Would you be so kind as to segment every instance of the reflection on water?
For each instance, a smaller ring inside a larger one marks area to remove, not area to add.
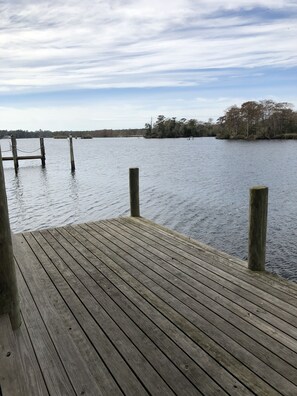
[[[231,142],[216,140],[211,138],[167,140],[146,140],[137,138],[121,139],[111,139],[73,140],[76,165],[76,172],[71,174],[68,140],[45,139],[46,157],[46,168],[42,168],[39,160],[20,162],[19,176],[15,175],[12,162],[4,162],[12,231],[17,232],[128,215],[129,211],[128,174],[129,167],[140,167],[141,214],[146,217],[242,258],[246,258],[247,250],[248,206],[249,188],[254,185],[263,184],[269,186],[269,209],[267,254],[268,268],[291,279],[297,280],[297,254],[296,233],[297,213],[296,141]],[[28,151],[33,150],[39,143],[37,139],[18,140],[18,147]],[[9,141],[1,140],[1,148],[9,148]]]

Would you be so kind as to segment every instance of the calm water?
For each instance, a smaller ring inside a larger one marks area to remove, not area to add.
[[[12,231],[16,232],[129,215],[128,167],[140,167],[141,215],[242,258],[247,257],[248,203],[250,186],[261,184],[269,186],[269,206],[267,256],[267,268],[297,282],[297,171],[297,141],[282,141],[236,142],[217,140],[211,138],[167,140],[145,140],[141,138],[107,139],[74,140],[75,159],[77,169],[74,176],[70,171],[68,140],[45,139],[47,159],[46,169],[42,169],[39,160],[20,162],[19,176],[15,176],[12,162],[4,163]],[[18,140],[18,148],[24,151],[31,151],[39,147],[38,139]],[[9,140],[1,140],[2,151],[9,149]]]

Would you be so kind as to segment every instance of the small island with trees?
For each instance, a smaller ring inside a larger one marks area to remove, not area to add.
[[[247,140],[266,139],[297,139],[297,112],[293,110],[293,105],[289,103],[285,102],[278,103],[272,100],[262,100],[258,102],[254,101],[249,101],[244,103],[239,107],[235,105],[227,109],[224,116],[220,117],[217,121],[218,130],[215,137],[223,139],[243,139]]]
[[[175,118],[177,117],[167,118],[163,115],[159,115],[155,123],[153,124],[145,124],[145,131],[144,138],[178,138],[185,137],[183,138],[210,136],[216,136],[216,132],[217,126],[213,123],[211,118],[208,122],[204,122],[193,119],[188,120],[185,118],[178,120]]]
[[[239,107],[236,105],[229,107],[225,112],[224,116],[218,118],[216,124],[210,119],[206,122],[199,121],[195,119],[186,120],[185,117],[177,121],[176,117],[168,118],[160,114],[154,124],[146,124],[144,138],[159,138],[200,137],[215,136],[219,139],[242,139],[246,140],[267,139],[297,139],[297,112],[293,110],[293,105],[289,103],[285,102],[278,103],[272,100],[262,100],[260,101],[249,101],[244,103]]]

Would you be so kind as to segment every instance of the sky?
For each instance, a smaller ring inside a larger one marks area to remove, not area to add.
[[[170,117],[215,121],[229,107],[250,100],[272,99],[276,101],[292,103],[297,111],[297,0],[75,0],[0,0],[0,129],[51,130],[83,130],[129,128],[141,128],[160,114]]]

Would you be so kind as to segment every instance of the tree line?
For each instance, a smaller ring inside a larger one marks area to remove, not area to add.
[[[217,133],[217,138],[228,139],[246,139],[250,140],[259,139],[273,139],[282,138],[293,139],[297,138],[297,112],[293,110],[293,105],[286,102],[276,102],[272,100],[262,100],[260,101],[247,101],[240,106],[234,105],[226,110],[224,116],[220,117],[217,121],[218,128]]]
[[[176,117],[168,118],[160,114],[154,124],[145,123],[145,130],[144,137],[149,138],[168,138],[214,136],[221,139],[245,139],[249,140],[262,139],[297,139],[297,112],[293,110],[293,105],[286,102],[276,102],[269,99],[258,101],[250,101],[244,102],[239,108],[236,104],[228,108],[223,116],[218,118],[215,124],[211,118],[206,122],[199,121],[195,119],[188,119],[182,118],[178,121]]]
[[[3,137],[8,137],[12,135],[16,137],[17,138],[27,138],[46,137],[52,137],[52,132],[48,131],[38,130],[40,131],[29,131],[20,129],[14,130],[10,130],[5,129],[1,130],[0,131],[0,139],[5,138]]]
[[[145,131],[144,138],[174,138],[187,137],[185,138],[194,137],[211,136],[215,136],[217,127],[210,118],[208,122],[204,122],[193,119],[188,120],[184,117],[177,121],[176,117],[167,118],[163,115],[159,115],[153,125],[146,122],[145,127]]]
[[[87,131],[54,131],[46,130],[30,131],[18,129],[19,130],[0,130],[0,139],[7,136],[13,135],[19,138],[54,137],[68,137],[70,133],[75,137],[124,137],[143,136],[146,138],[183,138],[210,136],[215,136],[221,139],[246,139],[250,140],[261,139],[297,139],[297,112],[293,110],[293,105],[286,102],[276,102],[272,100],[268,99],[259,101],[249,101],[245,102],[240,106],[234,105],[228,108],[223,116],[219,117],[215,123],[211,118],[206,122],[190,119],[182,118],[178,120],[176,117],[167,118],[163,115],[159,115],[153,124],[146,123],[145,128],[135,129],[110,129]]]
[[[31,131],[19,129],[17,130],[0,130],[0,138],[8,137],[12,135],[18,138],[26,138],[49,137],[54,137],[52,138],[62,137],[66,138],[71,134],[72,136],[77,137],[128,137],[143,136],[145,132],[143,128],[141,129],[119,129],[115,130],[111,129],[98,130],[88,131],[74,131],[70,130],[66,131],[65,130],[57,131],[43,130]]]

